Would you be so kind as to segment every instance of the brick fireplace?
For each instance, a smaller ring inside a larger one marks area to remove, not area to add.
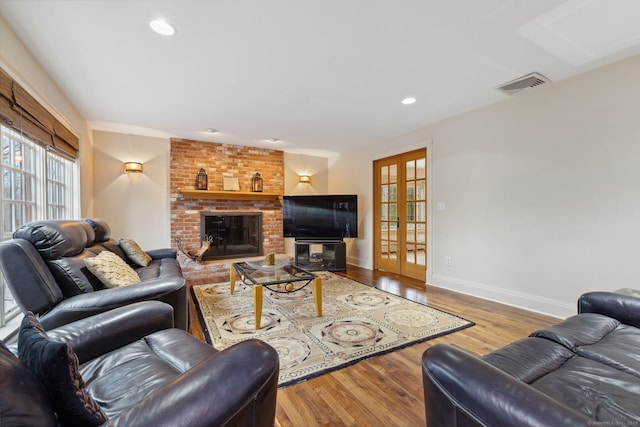
[[[249,192],[252,177],[258,171],[264,179],[264,192],[282,195],[284,191],[284,155],[282,151],[172,138],[170,152],[170,174],[171,238],[173,247],[177,249],[175,239],[180,238],[183,247],[187,252],[194,253],[200,248],[201,242],[200,226],[202,212],[260,212],[262,216],[262,253],[284,253],[284,239],[282,233],[282,206],[280,200],[242,200],[185,198],[181,190],[194,190],[197,171],[203,167],[208,175],[208,188],[213,191],[223,191],[223,176],[230,176],[238,178],[241,192]],[[212,283],[228,280],[228,268],[233,259],[196,263],[179,252],[178,257],[185,277],[189,285]]]

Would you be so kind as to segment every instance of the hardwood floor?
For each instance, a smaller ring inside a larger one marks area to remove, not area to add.
[[[345,276],[389,292],[458,315],[477,324],[473,327],[364,361],[343,369],[294,385],[279,390],[276,417],[276,426],[426,426],[422,385],[421,356],[427,348],[437,343],[447,343],[455,345],[477,355],[483,355],[518,339],[525,337],[535,330],[557,323],[558,319],[438,288],[426,285],[419,281],[392,274],[372,271],[349,265]],[[191,300],[191,333],[198,338],[204,338]]]

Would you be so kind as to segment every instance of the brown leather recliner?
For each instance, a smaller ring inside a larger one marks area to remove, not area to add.
[[[140,277],[142,283],[118,288],[107,288],[86,269],[84,259],[95,256],[106,249],[127,260],[126,255],[115,240],[111,238],[109,225],[99,219],[80,220],[57,220],[39,221],[23,225],[14,232],[13,239],[0,243],[0,268],[15,300],[24,313],[30,311],[38,315],[43,327],[47,330],[85,317],[139,301],[156,300],[168,303],[173,307],[176,327],[184,330],[188,329],[188,305],[185,280],[173,249],[161,249],[146,251],[152,260],[148,267],[136,267],[132,265]]]
[[[274,426],[279,368],[278,353],[271,347],[260,340],[247,340],[219,352],[180,329],[174,329],[172,308],[164,303],[152,301],[133,304],[79,320],[45,332],[51,341],[68,343],[78,356],[79,370],[88,393],[100,407],[108,419],[104,425],[133,427],[142,426]],[[0,343],[0,424],[4,427],[57,426],[58,420],[53,408],[55,402],[33,371]]]

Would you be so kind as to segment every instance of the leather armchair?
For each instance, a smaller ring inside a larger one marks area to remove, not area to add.
[[[262,341],[249,340],[220,351],[198,340],[184,331],[172,328],[173,320],[172,308],[164,303],[152,301],[133,304],[96,315],[47,331],[51,340],[69,343],[77,355],[80,363],[80,372],[90,395],[108,416],[108,426],[270,426],[274,425],[279,364],[277,352]],[[2,345],[0,345],[0,418],[2,426],[51,425],[53,418],[51,401],[33,373]]]
[[[14,232],[14,239],[0,243],[0,268],[16,302],[24,313],[30,311],[38,315],[43,326],[46,330],[115,308],[140,301],[151,300],[166,302],[174,308],[174,320],[176,327],[187,330],[188,326],[188,312],[186,282],[173,249],[160,249],[147,251],[153,260],[148,267],[135,267],[142,283],[120,288],[107,288],[85,268],[84,260],[106,250],[113,252],[126,260],[126,255],[111,236],[109,226],[100,219],[80,220],[62,220],[40,221],[24,225]]]

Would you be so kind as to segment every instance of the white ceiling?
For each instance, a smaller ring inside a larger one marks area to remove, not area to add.
[[[0,12],[47,72],[95,129],[137,134],[158,135],[279,149],[289,152],[329,156],[388,140],[437,121],[507,98],[495,87],[528,73],[539,72],[555,82],[583,72],[640,53],[640,0],[162,0],[0,0]],[[174,37],[162,37],[149,29],[148,22],[157,17],[164,17],[178,29]],[[418,98],[414,105],[401,105],[400,100],[408,95]],[[221,131],[213,135],[203,132],[207,127]],[[264,141],[273,138],[282,140],[275,144]]]

